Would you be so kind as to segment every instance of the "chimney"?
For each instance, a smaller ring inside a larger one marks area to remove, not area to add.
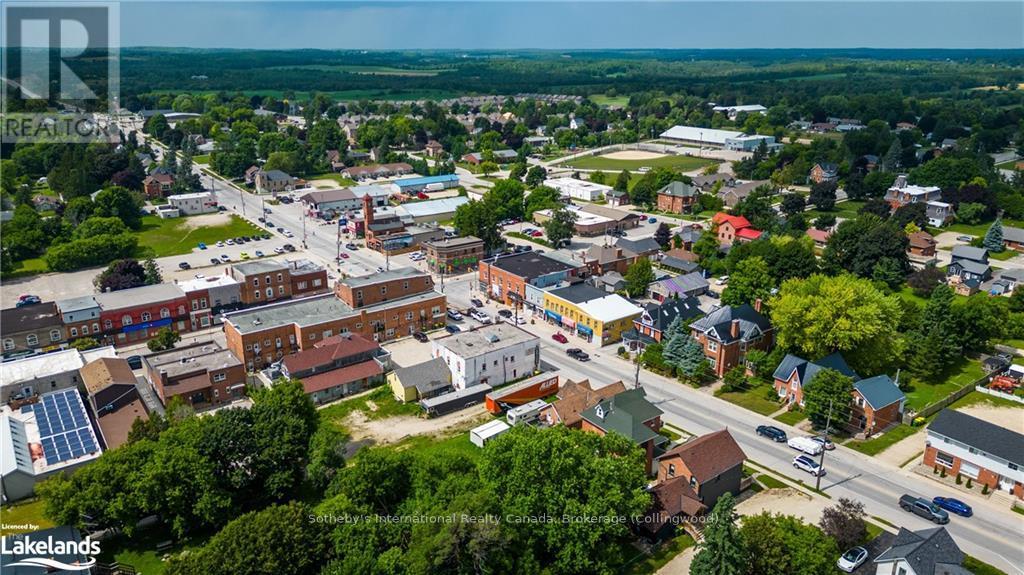
[[[762,305],[762,301],[760,298],[756,298],[754,302],[753,306],[755,310],[759,313],[761,312]]]
[[[731,337],[735,339],[739,337],[740,329],[740,323],[738,319],[734,319],[731,323],[730,328],[730,333]]]
[[[363,196],[362,202],[363,204],[364,226],[367,228],[373,223],[373,212],[372,199],[369,193]]]

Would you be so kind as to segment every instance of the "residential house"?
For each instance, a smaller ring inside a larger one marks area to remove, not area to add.
[[[968,575],[972,572],[961,566],[966,557],[949,534],[945,527],[936,527],[915,532],[901,527],[889,547],[874,559],[874,572],[878,575]]]
[[[738,180],[730,180],[727,184],[721,187],[716,194],[724,203],[727,208],[734,208],[743,200],[750,196],[754,191],[763,186],[770,185],[770,181],[764,180],[742,181]]]
[[[270,194],[274,195],[291,190],[295,184],[296,180],[295,178],[280,170],[270,170],[268,171],[260,170],[255,173],[254,184],[258,193],[263,194]]]
[[[657,208],[662,211],[673,213],[685,213],[691,211],[700,195],[700,191],[696,186],[680,181],[673,181],[657,191]]]
[[[905,205],[917,203],[926,203],[934,201],[939,201],[941,197],[941,190],[936,186],[924,186],[912,185],[907,182],[907,176],[904,174],[898,175],[894,183],[886,192],[885,199],[894,210]]]
[[[647,258],[645,259],[655,260],[662,254],[661,245],[652,237],[633,239],[621,237],[615,240],[615,246],[622,249],[624,253],[636,259]]]
[[[945,466],[948,474],[966,477],[981,485],[985,485],[990,489],[1012,494],[1019,499],[1024,499],[1024,434],[949,408],[940,412],[927,428],[924,462],[928,467]]]
[[[540,411],[539,420],[545,424],[551,426],[561,424],[571,428],[580,428],[582,424],[582,414],[585,410],[596,406],[598,402],[626,391],[625,385],[619,381],[594,389],[589,380],[583,380],[577,383],[567,379],[556,394],[556,400]]]
[[[590,273],[596,275],[601,275],[613,271],[621,274],[625,274],[630,266],[636,261],[635,256],[626,253],[622,248],[615,246],[592,244],[586,251],[584,258],[586,263],[590,269]]]
[[[81,379],[88,395],[88,401],[96,418],[97,426],[106,448],[113,449],[127,442],[129,432],[137,419],[148,421],[148,411],[138,391],[136,376],[124,358],[99,358],[83,366],[80,371]]]
[[[632,328],[632,320],[641,314],[643,309],[618,294],[609,294],[588,284],[582,283],[547,291],[544,295],[545,320],[561,326],[587,341],[597,341],[602,346],[621,340],[622,333]]]
[[[712,219],[713,224],[717,227],[717,235],[720,245],[727,246],[737,242],[748,242],[761,238],[762,232],[755,229],[745,217],[741,216],[733,216],[720,211],[714,215]]]
[[[443,359],[452,373],[452,384],[457,392],[481,384],[499,386],[536,373],[540,365],[540,346],[538,337],[506,322],[500,322],[467,332],[461,332],[445,338],[432,340],[432,356]]]
[[[582,260],[577,264],[570,263],[531,251],[517,254],[495,256],[480,261],[478,269],[478,279],[480,292],[485,294],[487,298],[496,300],[506,305],[526,302],[526,285],[540,288],[553,286],[565,281],[575,280],[586,275],[587,267]]]
[[[660,484],[681,478],[686,482],[705,509],[712,509],[720,497],[727,493],[738,496],[743,475],[743,464],[747,458],[727,428],[693,438],[669,450],[657,458],[657,477]]]
[[[422,244],[427,265],[432,272],[442,274],[453,274],[462,273],[478,267],[480,261],[484,256],[484,241],[474,236],[462,237],[428,241]]]
[[[174,178],[172,174],[158,173],[152,173],[143,180],[143,188],[145,196],[149,199],[156,199],[163,198],[170,194],[172,188],[174,183]]]
[[[831,235],[831,231],[825,230],[820,230],[816,228],[811,228],[805,231],[805,234],[812,239],[816,248],[821,249],[825,248]]]
[[[676,527],[682,525],[685,529],[686,524],[678,520],[679,516],[688,517],[698,517],[706,512],[707,508],[699,499],[696,493],[690,486],[686,477],[680,476],[664,481],[660,481],[648,486],[647,490],[651,494],[652,502],[645,515],[634,527],[650,540],[657,541],[665,541],[674,537],[677,532]]]
[[[957,245],[952,248],[951,262],[947,267],[947,277],[955,284],[964,284],[976,290],[981,283],[991,278],[991,268],[989,262],[987,249],[963,245]]]
[[[180,397],[186,404],[198,409],[219,406],[244,397],[246,385],[246,372],[240,359],[229,350],[210,340],[143,356],[143,361],[146,378],[156,391],[159,398],[165,405],[174,397]]]
[[[838,182],[839,173],[838,172],[838,165],[831,163],[816,163],[810,171],[809,178],[812,182],[817,184]]]
[[[664,412],[647,400],[643,387],[624,391],[599,401],[595,406],[585,409],[581,414],[581,430],[603,435],[613,432],[625,436],[645,451],[645,471],[650,475],[656,449],[668,442],[668,438],[658,433],[662,426],[661,416]]]
[[[304,390],[311,398],[315,404],[319,405],[360,392],[383,382],[386,369],[390,362],[390,356],[376,342],[357,334],[348,333],[335,335],[321,340],[310,349],[301,350],[284,358],[281,363],[282,376],[301,380]]]
[[[900,423],[902,419],[906,398],[895,382],[887,375],[882,374],[855,382],[853,392],[853,408],[851,414],[851,425],[860,430],[866,436],[884,432],[889,428]]]
[[[735,185],[736,180],[732,174],[723,172],[717,172],[713,174],[704,174],[692,177],[691,182],[693,186],[697,187],[700,192],[709,193],[716,191],[716,188]]]
[[[931,258],[935,257],[936,253],[937,242],[932,235],[925,231],[918,231],[908,235],[909,242],[907,251],[909,255],[918,256],[926,258]]]
[[[58,308],[54,302],[43,302],[43,303],[10,308],[0,311],[0,323],[3,327],[2,350],[4,358],[60,349],[67,341],[66,332]]]
[[[518,154],[515,150],[507,149],[502,150],[494,150],[492,153],[493,161],[498,165],[511,163],[517,159]],[[474,152],[466,154],[462,157],[462,161],[472,165],[478,165],[485,161],[485,152]]]
[[[649,296],[657,302],[663,302],[678,298],[689,298],[705,294],[710,285],[700,272],[694,271],[689,273],[656,281],[650,284],[648,288]]]
[[[387,376],[388,383],[396,399],[403,403],[413,402],[434,397],[454,391],[452,384],[452,373],[444,359],[438,356],[424,362],[407,367],[396,367]]]
[[[792,354],[787,354],[780,363],[773,374],[774,386],[778,397],[785,398],[788,405],[804,406],[804,390],[812,381],[817,374],[826,369],[831,369],[856,380],[860,378],[854,370],[850,368],[840,353],[836,352],[815,361],[809,361]]]
[[[624,290],[626,286],[626,281],[621,273],[614,271],[609,271],[601,275],[593,275],[589,280],[591,285],[608,293],[614,293]]]
[[[928,201],[926,205],[926,217],[930,226],[937,227],[943,226],[952,221],[955,215],[951,204],[939,201]]]
[[[721,377],[733,367],[743,365],[748,351],[754,349],[768,351],[774,343],[774,331],[768,319],[760,313],[761,303],[759,299],[754,305],[724,306],[716,309],[691,324],[691,335],[702,345],[711,368],[715,375]]]
[[[1003,226],[1003,242],[1006,248],[1024,252],[1024,229],[1007,226]]]
[[[693,245],[698,241],[705,230],[700,224],[682,224],[676,233],[682,243],[681,247],[671,249],[665,254],[677,257],[686,257],[678,251],[682,250],[687,253],[691,250]]]
[[[700,274],[703,279],[704,274],[703,270],[697,262],[695,256],[691,259],[686,259],[666,254],[660,259],[659,264],[661,268],[674,271],[683,275],[691,274],[695,272]],[[693,254],[688,254],[689,258]]]
[[[608,206],[615,208],[616,207],[620,207],[630,204],[630,199],[628,193],[626,192],[613,189],[605,193],[605,198]]]
[[[429,140],[425,146],[425,152],[428,157],[435,158],[439,157],[443,154],[444,150],[443,146],[436,140]]]
[[[654,343],[660,343],[665,339],[667,330],[677,318],[684,324],[703,314],[699,307],[699,300],[694,297],[688,296],[680,298],[673,297],[666,299],[659,304],[651,303],[644,305],[642,314],[633,320],[633,329],[623,334],[622,338],[629,348],[635,351],[640,351],[648,345]]]

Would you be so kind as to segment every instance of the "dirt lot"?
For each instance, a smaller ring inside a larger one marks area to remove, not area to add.
[[[645,160],[664,157],[664,154],[653,152],[638,150],[623,150],[601,155],[605,158],[623,160]]]
[[[1005,428],[1024,434],[1024,407],[1020,408],[996,407],[988,405],[980,404],[961,408],[957,410],[959,411]]]
[[[377,444],[396,443],[410,436],[438,433],[452,427],[467,427],[478,420],[482,422],[491,418],[482,404],[474,407],[443,416],[429,419],[407,416],[394,417],[370,421],[362,411],[355,411],[343,421],[349,431],[353,442],[371,438]]]
[[[204,227],[211,227],[231,224],[231,215],[227,212],[218,212],[209,214],[195,216],[183,219],[184,227],[191,229],[198,229]]]
[[[314,180],[310,180],[307,184],[311,187],[314,187],[318,189],[333,189],[341,187],[336,181],[329,179],[318,179]]]

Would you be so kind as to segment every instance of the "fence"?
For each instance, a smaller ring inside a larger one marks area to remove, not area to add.
[[[976,390],[985,394],[1024,404],[1024,397],[993,390],[989,388],[977,385]]]
[[[944,398],[927,405],[918,411],[909,410],[905,413],[902,420],[904,424],[911,425],[913,420],[918,417],[927,417],[937,412],[970,393],[979,387],[982,387],[991,380],[994,374],[987,374],[979,379],[962,387],[948,395]]]

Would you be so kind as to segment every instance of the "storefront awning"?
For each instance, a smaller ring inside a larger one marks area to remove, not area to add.
[[[578,325],[577,327],[577,331],[582,334],[585,335],[593,335],[593,330],[590,328],[584,325]]]
[[[562,325],[567,328],[571,329],[575,328],[576,324],[577,323],[573,320],[569,318],[565,318],[563,317],[561,321]]]
[[[545,317],[552,319],[558,322],[561,322],[561,318],[560,314],[558,314],[549,310],[545,310]]]

